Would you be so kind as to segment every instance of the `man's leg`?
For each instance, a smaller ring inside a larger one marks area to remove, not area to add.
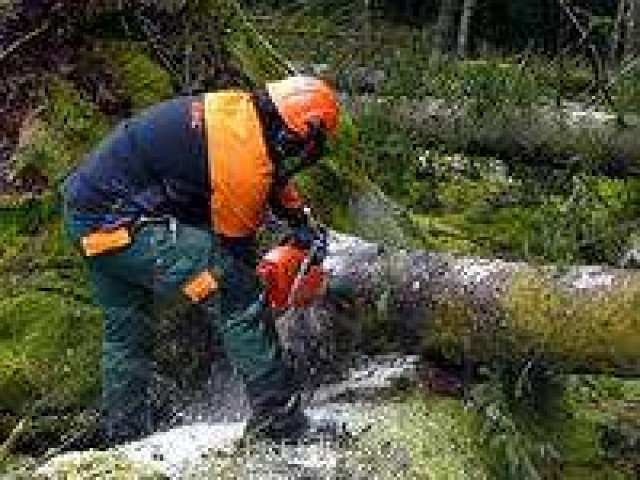
[[[222,259],[214,262],[223,266],[223,276],[219,294],[204,303],[214,327],[220,333],[227,356],[244,381],[253,413],[248,428],[250,435],[270,437],[274,439],[297,436],[306,426],[306,420],[303,414],[291,365],[287,362],[270,314],[261,296],[261,289],[253,268],[221,247],[217,251],[221,253]]]
[[[153,328],[150,310],[152,299],[150,292],[123,282],[93,268],[92,275],[97,300],[103,311],[102,374],[102,405],[105,431],[108,441],[128,440],[147,435],[153,431],[150,395],[152,370]]]
[[[178,297],[193,278],[208,270],[211,246],[211,236],[208,232],[182,225],[172,232],[165,224],[153,224],[141,229],[135,236],[131,246],[116,255],[92,258],[90,264],[97,298],[104,312],[103,358],[102,362],[103,382],[103,406],[108,434],[114,438],[128,439],[145,435],[153,431],[151,392],[153,341],[154,329],[152,315],[157,301],[164,302],[170,297]]]
[[[153,431],[150,391],[152,373],[153,329],[151,314],[155,300],[178,294],[194,277],[208,269],[211,249],[211,235],[205,231],[181,225],[174,232],[165,224],[151,224],[140,229],[129,246],[114,252],[87,258],[96,299],[103,312],[102,397],[103,422],[110,440],[121,441],[142,436]],[[70,212],[65,212],[66,227],[71,239],[77,242],[86,231],[83,219]]]

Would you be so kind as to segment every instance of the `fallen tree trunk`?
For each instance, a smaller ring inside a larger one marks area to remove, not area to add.
[[[334,238],[327,264],[334,280],[346,281],[355,288],[359,303],[338,309],[331,301],[325,300],[309,311],[288,317],[283,322],[283,332],[288,344],[295,350],[296,338],[308,339],[328,326],[338,328],[344,344],[344,328],[352,332],[346,343],[365,345],[379,335],[381,326],[401,343],[394,344],[429,353],[436,353],[454,361],[491,362],[503,358],[512,361],[534,362],[543,361],[561,371],[570,372],[584,371],[625,375],[640,375],[640,272],[587,266],[565,268],[535,267],[527,264],[456,256],[449,254],[418,251],[389,250],[353,237],[339,235]]]
[[[358,111],[368,112],[389,123],[389,131],[413,132],[412,137],[419,136],[425,145],[433,144],[452,152],[462,152],[478,156],[497,156],[513,167],[520,165],[539,168],[552,168],[560,170],[586,170],[593,173],[613,177],[640,176],[640,146],[638,133],[640,121],[637,115],[625,115],[625,127],[618,125],[616,114],[596,110],[575,103],[567,102],[560,108],[548,105],[498,105],[478,99],[468,99],[463,103],[437,98],[405,99],[359,97],[352,102]]]

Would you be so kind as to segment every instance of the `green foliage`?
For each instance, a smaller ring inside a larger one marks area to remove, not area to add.
[[[514,401],[515,386],[511,379],[497,378],[490,382],[477,386],[474,391],[475,410],[479,412],[482,419],[482,434],[492,458],[491,466],[496,479],[510,479],[514,478],[531,479],[543,479],[542,470],[559,459],[555,445],[549,440],[548,429],[550,418],[558,417],[558,412],[545,411],[545,413],[552,413],[552,417],[546,417],[540,414],[540,410],[523,407],[530,403],[525,400]],[[534,413],[533,417],[524,415],[523,408],[529,414]],[[542,419],[543,424],[535,424]]]
[[[35,117],[23,128],[21,141],[12,159],[12,170],[17,178],[34,175],[43,177],[46,185],[56,185],[81,158],[91,145],[97,144],[108,131],[108,123],[95,106],[80,97],[67,82],[57,81],[50,84],[47,108],[42,111],[41,116]]]
[[[46,123],[59,132],[58,134],[64,139],[64,151],[66,148],[66,155],[56,158],[58,168],[70,166],[79,161],[82,155],[89,151],[91,147],[98,144],[102,140],[109,130],[109,124],[94,104],[84,99],[67,83],[63,81],[58,81],[51,84],[48,95],[49,107],[43,113],[43,117]]]
[[[243,73],[255,84],[261,84],[266,80],[282,78],[293,71],[286,58],[281,56],[278,50],[272,46],[270,42],[247,18],[245,13],[236,0],[224,0],[211,3],[211,8],[216,8],[221,16],[225,21],[225,33],[221,38],[230,55],[231,59]]]
[[[624,113],[640,115],[640,66],[637,65],[632,68],[625,69],[615,76],[615,82],[612,88],[612,94],[615,100],[618,110]]]
[[[472,397],[481,419],[482,434],[492,455],[494,478],[560,478],[568,480],[588,477],[596,479],[630,479],[634,477],[632,461],[612,449],[610,443],[611,431],[619,428],[617,417],[621,411],[619,407],[638,393],[638,381],[605,377],[574,376],[564,377],[556,376],[542,366],[529,362],[520,366],[507,361],[491,371],[492,381],[475,386]]]
[[[485,449],[479,442],[479,422],[473,411],[465,410],[460,401],[434,396],[424,397],[418,392],[401,402],[371,409],[370,415],[380,417],[381,421],[376,423],[372,429],[360,438],[351,456],[361,464],[363,474],[373,478],[390,478],[471,479],[493,478],[486,462],[490,460]]]
[[[640,392],[640,383],[636,380],[626,380],[610,377],[571,376],[567,380],[563,400],[567,418],[558,428],[558,436],[563,454],[563,470],[567,479],[575,479],[587,476],[598,479],[629,479],[634,477],[633,467],[635,451],[637,450],[637,439],[632,432],[640,423],[637,408],[629,406]],[[636,415],[634,420],[630,415]]]
[[[60,478],[67,480],[86,480],[98,478],[112,480],[125,480],[134,478],[140,480],[162,480],[168,478],[153,466],[135,462],[127,458],[124,454],[113,451],[89,451],[82,453],[61,457],[51,462],[41,469],[39,477],[43,479]]]
[[[8,258],[3,256],[0,265],[0,276],[2,280],[0,310],[0,394],[0,408],[18,414],[35,405],[63,406],[83,403],[96,391],[98,338],[100,330],[97,311],[90,303],[83,271],[65,243],[59,223],[53,222],[34,237],[16,237],[12,242],[21,246],[20,253],[7,248],[12,255]]]
[[[359,139],[355,155],[356,163],[360,168],[361,175],[365,175],[372,179],[386,192],[401,200],[408,198],[415,174],[416,152],[411,132],[407,130],[399,130],[390,122],[386,119],[383,108],[376,104],[372,103],[358,106],[357,122],[359,131]],[[394,168],[389,168],[390,164],[394,164]]]
[[[459,248],[468,253],[497,254],[556,262],[583,262],[616,263],[637,225],[637,208],[640,185],[634,178],[616,179],[594,176],[591,169],[611,146],[594,135],[568,133],[559,126],[547,125],[540,121],[523,130],[527,120],[510,117],[497,126],[487,119],[488,126],[480,123],[473,128],[472,113],[461,117],[463,123],[448,125],[443,117],[433,120],[426,116],[417,128],[395,119],[398,111],[385,102],[359,104],[357,119],[361,132],[357,155],[360,172],[376,182],[391,198],[406,206],[433,225],[438,224],[458,238],[443,244],[442,228],[425,232],[428,245]],[[501,155],[522,148],[528,134],[540,145],[527,145],[529,151],[552,152],[583,152],[586,158],[572,169],[521,165],[511,160],[507,164]],[[481,145],[489,146],[494,155],[462,154],[446,155],[449,150],[464,152],[488,150]],[[538,126],[547,132],[532,133]],[[447,140],[441,144],[433,137]],[[405,121],[411,117],[403,114]]]
[[[582,97],[591,84],[592,76],[587,66],[578,59],[567,58],[558,60],[558,64],[550,66],[548,60],[534,57],[510,58],[489,58],[462,61],[445,58],[434,59],[430,56],[403,50],[393,57],[392,64],[388,67],[389,77],[380,94],[384,96],[400,97],[405,96],[416,98],[427,97],[472,102],[479,111],[518,106],[527,106],[535,103],[554,101],[558,99],[578,99]]]
[[[171,96],[172,91],[171,79],[169,73],[151,60],[149,56],[134,44],[128,43],[114,43],[105,44],[101,52],[104,61],[109,62],[114,69],[114,73],[123,84],[125,90],[131,100],[132,108],[135,112]]]

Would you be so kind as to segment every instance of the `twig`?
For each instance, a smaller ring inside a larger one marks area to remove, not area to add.
[[[614,76],[612,75],[609,80],[607,86],[610,87],[616,83],[619,78],[640,64],[640,56],[635,56],[637,57],[632,57],[626,65]]]
[[[25,44],[27,43],[37,36],[41,34],[49,28],[51,24],[50,20],[46,20],[41,26],[25,35],[21,37],[14,42],[6,49],[0,52],[0,61],[3,61],[10,55]]]
[[[236,12],[236,13],[240,20],[263,48],[271,55],[274,60],[275,65],[285,70],[286,73],[290,75],[296,73],[294,66],[275,49],[263,34],[260,33],[256,28],[248,19],[242,8],[237,1],[232,0],[231,3]]]
[[[6,57],[25,44],[48,29],[51,25],[51,16],[62,9],[64,5],[63,2],[58,2],[52,6],[46,14],[50,17],[45,20],[41,26],[18,39],[6,49],[0,53],[0,61],[4,61]]]
[[[28,421],[28,417],[23,417],[13,429],[6,440],[0,446],[0,461],[5,460],[10,453],[17,440],[25,429]]]
[[[581,36],[581,41],[588,37],[590,31],[585,28],[580,22],[569,4],[566,0],[557,0],[574,26]],[[590,41],[587,46],[592,57],[592,61],[596,76],[597,81],[600,77],[600,70],[597,62],[601,59],[594,45]]]
[[[147,37],[152,48],[163,65],[164,67],[177,82],[180,87],[181,79],[176,66],[165,54],[157,41],[157,36],[151,29],[149,25],[151,22],[143,15],[139,13],[136,13],[136,17],[140,22],[140,26],[143,32]]]
[[[191,55],[191,46],[192,48],[190,37],[190,25],[189,21],[185,20],[184,23],[184,36],[185,40],[184,63],[184,83],[183,87],[186,91],[186,93],[191,94],[193,89],[191,83],[191,73],[190,69]]]
[[[587,49],[589,53],[595,77],[596,89],[599,89],[603,94],[608,104],[616,111],[616,107],[606,82],[602,77],[603,61],[598,51],[593,42],[588,42]],[[583,26],[578,19],[572,7],[567,0],[558,0],[559,5],[562,7],[565,13],[581,36],[586,37],[589,35],[590,31]]]
[[[620,40],[623,19],[627,0],[619,0],[618,8],[615,22],[614,27],[612,34],[610,43],[610,47],[609,64],[611,68],[615,65],[617,52]]]

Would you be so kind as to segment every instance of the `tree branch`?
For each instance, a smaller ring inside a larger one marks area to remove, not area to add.
[[[604,63],[598,51],[593,42],[587,42],[587,49],[594,73],[595,77],[595,85],[596,91],[601,91],[605,98],[608,104],[612,107],[614,111],[618,111],[616,107],[610,92],[606,78],[603,78],[603,67]],[[573,8],[567,0],[558,0],[558,2],[580,35],[586,38],[590,32],[581,24],[576,15]]]
[[[14,42],[6,49],[0,52],[0,62],[4,60],[17,50],[30,41],[47,30],[51,24],[50,20],[45,20],[41,26],[34,30],[21,37]]]
[[[616,61],[618,48],[620,40],[624,15],[625,7],[628,0],[619,0],[616,18],[612,35],[610,43],[610,48],[609,63],[611,68],[615,65]]]
[[[183,86],[181,76],[179,75],[177,66],[169,58],[165,53],[157,41],[158,36],[154,33],[150,27],[150,20],[138,12],[136,12],[135,16],[138,20],[143,33],[147,38],[152,50],[153,50],[165,69],[169,73],[176,83],[176,86],[181,89]]]

